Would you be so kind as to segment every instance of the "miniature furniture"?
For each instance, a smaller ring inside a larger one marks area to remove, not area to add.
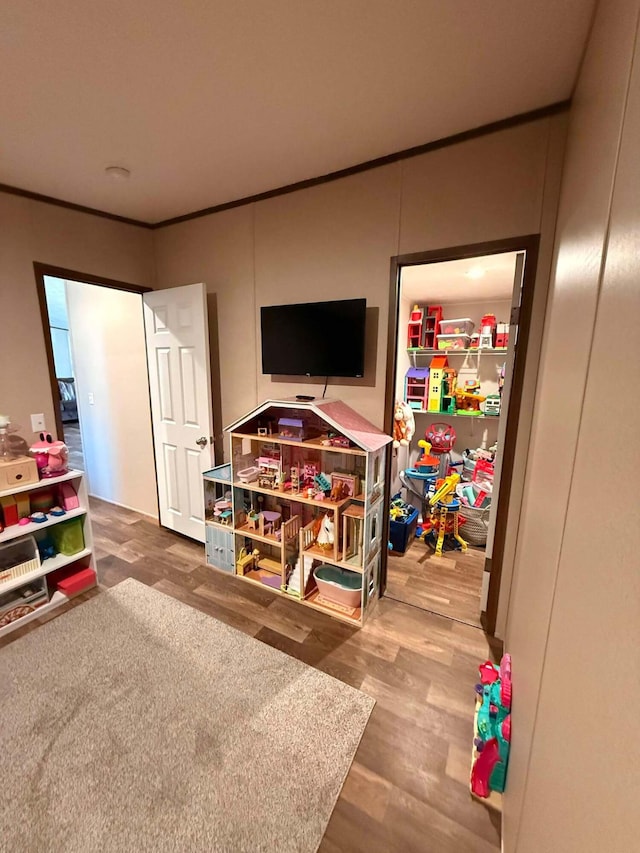
[[[78,505],[69,507],[62,515],[49,514],[52,504],[48,497],[44,504],[48,512],[42,521],[18,524],[17,512],[15,523],[6,525],[0,536],[0,637],[66,603],[74,595],[96,585],[96,576],[91,527],[88,511],[88,497],[83,472],[69,471],[62,475],[22,485],[15,485],[0,492],[0,501],[4,506],[13,507],[24,506],[25,497],[29,498],[31,513],[40,502],[39,493],[50,492],[58,504],[70,503],[64,499],[71,485]],[[28,560],[23,560],[19,555],[28,551],[33,552]]]
[[[342,402],[325,399],[306,402],[290,399],[266,401],[226,429],[230,440],[231,462],[204,473],[205,495],[218,485],[222,494],[231,484],[232,502],[230,526],[224,527],[212,514],[206,517],[207,563],[216,569],[234,573],[244,581],[261,584],[277,595],[283,595],[353,625],[362,626],[379,595],[379,574],[384,534],[383,506],[386,449],[391,439]],[[300,431],[306,436],[259,433],[266,421]],[[256,480],[241,479],[239,474],[255,466],[261,471]]]

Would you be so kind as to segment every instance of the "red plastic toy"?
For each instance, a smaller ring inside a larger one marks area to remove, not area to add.
[[[456,440],[456,433],[454,428],[448,424],[444,423],[434,423],[429,426],[425,433],[425,438],[431,445],[431,453],[438,454],[449,453],[452,449]]]

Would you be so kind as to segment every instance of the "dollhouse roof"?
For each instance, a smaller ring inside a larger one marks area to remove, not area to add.
[[[428,377],[429,372],[429,368],[419,367],[410,367],[405,374],[406,378],[413,378],[424,379]]]
[[[447,355],[441,356],[435,356],[431,361],[430,365],[430,369],[443,369],[448,366]]]
[[[348,438],[358,447],[368,452],[375,452],[391,442],[391,437],[387,435],[376,427],[345,403],[339,400],[321,399],[310,401],[301,401],[294,398],[288,398],[280,400],[274,399],[265,401],[226,428],[227,432],[240,432],[242,425],[271,408],[288,408],[294,410],[296,414],[307,411],[313,413],[325,422],[328,428],[339,432]]]

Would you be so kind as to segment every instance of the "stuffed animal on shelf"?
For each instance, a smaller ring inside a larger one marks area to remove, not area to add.
[[[405,401],[396,401],[394,413],[393,442],[394,449],[400,446],[408,446],[415,433],[415,421],[412,409]]]
[[[39,472],[40,479],[45,478],[58,476],[68,471],[68,449],[63,441],[53,439],[50,433],[40,433],[40,441],[34,443],[31,447],[29,452],[35,459]]]

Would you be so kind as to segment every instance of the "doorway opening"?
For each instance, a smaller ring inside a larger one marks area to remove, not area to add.
[[[82,439],[75,458],[87,475],[91,495],[158,519],[161,526],[204,543],[205,537],[202,473],[212,467],[214,446],[211,383],[211,356],[216,338],[209,335],[209,314],[215,317],[213,300],[209,301],[204,283],[185,285],[157,291],[34,262],[54,409],[57,436],[64,436],[73,446],[78,431]],[[60,363],[57,367],[53,343],[59,329],[67,338],[62,341]],[[63,320],[52,319],[56,301]],[[66,405],[65,396],[75,395],[75,407]],[[62,380],[68,379],[66,394]]]
[[[494,633],[508,513],[537,254],[537,237],[392,259],[392,316],[389,341],[394,351],[388,368],[386,404],[388,426],[400,423],[390,469],[390,549],[386,570],[386,596],[414,606]]]
[[[49,425],[69,448],[69,466],[85,472],[89,493],[105,501],[157,518],[156,482],[149,397],[142,297],[140,290],[133,291],[71,277],[44,273],[41,280],[52,353],[56,425]]]

